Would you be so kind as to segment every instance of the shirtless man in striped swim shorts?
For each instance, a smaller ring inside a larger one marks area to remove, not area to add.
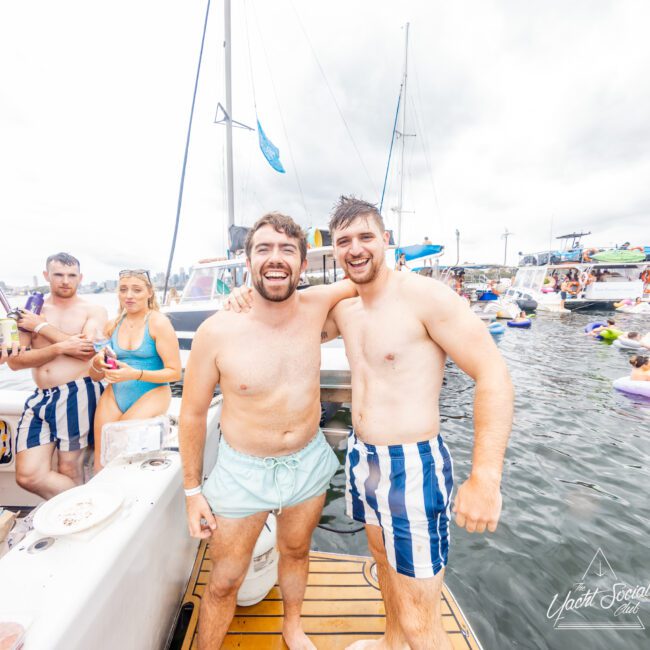
[[[16,480],[21,487],[48,499],[83,482],[82,466],[85,450],[92,441],[94,412],[103,388],[100,383],[92,380],[89,375],[90,362],[95,353],[91,339],[96,329],[102,329],[107,319],[106,310],[101,306],[89,303],[77,296],[77,289],[82,279],[78,259],[66,253],[58,253],[47,258],[44,276],[50,286],[50,295],[46,298],[41,315],[24,312],[18,322],[20,329],[20,345],[31,349],[9,358],[8,364],[14,370],[30,368],[37,388],[27,401],[17,430]],[[58,452],[57,470],[52,470],[52,459],[55,448]]]
[[[341,197],[329,224],[337,261],[358,290],[359,296],[339,302],[332,311],[323,332],[323,340],[342,334],[352,374],[352,419],[354,429],[348,440],[346,501],[348,515],[365,524],[370,548],[377,563],[379,581],[386,608],[386,632],[380,640],[355,642],[350,648],[452,649],[443,627],[440,605],[444,571],[448,559],[453,478],[451,455],[440,433],[439,398],[447,355],[476,382],[474,408],[475,432],[471,476],[458,488],[453,506],[457,524],[470,532],[495,531],[501,510],[500,486],[504,456],[512,423],[513,391],[506,365],[482,322],[468,308],[464,300],[440,282],[411,273],[398,273],[388,268],[384,259],[389,237],[376,206],[353,198]]]

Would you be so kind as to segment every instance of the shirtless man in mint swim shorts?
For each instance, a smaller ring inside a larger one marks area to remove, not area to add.
[[[200,650],[220,648],[234,614],[237,593],[250,563],[253,548],[270,511],[278,513],[279,582],[284,604],[283,637],[291,650],[315,648],[302,629],[300,614],[307,579],[311,536],[321,514],[329,482],[340,464],[318,428],[320,416],[320,339],[329,310],[340,300],[357,294],[350,282],[341,282],[296,293],[301,274],[306,268],[306,240],[301,228],[288,217],[273,212],[259,220],[250,231],[246,243],[247,264],[253,280],[255,308],[245,314],[222,310],[201,324],[195,336],[185,374],[179,438],[183,467],[189,528],[193,537],[209,538],[213,567],[201,603],[198,636]],[[207,411],[217,383],[223,393],[222,432],[217,464],[201,490]]]
[[[358,290],[359,296],[339,303],[333,310],[324,329],[324,339],[342,334],[352,374],[352,418],[354,429],[349,437],[346,464],[346,498],[348,515],[365,524],[370,548],[377,563],[380,586],[386,607],[386,632],[382,639],[356,642],[350,648],[399,648],[452,650],[442,625],[440,597],[448,556],[453,478],[451,455],[440,434],[439,398],[447,355],[476,382],[474,408],[474,445],[471,475],[458,489],[454,503],[457,524],[470,532],[495,531],[501,510],[500,485],[503,461],[512,421],[513,391],[506,365],[482,322],[468,309],[465,301],[442,283],[411,273],[397,273],[387,267],[385,260],[388,238],[382,219],[374,204],[342,196],[329,224],[337,261]]]

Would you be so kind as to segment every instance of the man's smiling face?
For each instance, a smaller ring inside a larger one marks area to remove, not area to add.
[[[267,224],[258,229],[253,236],[250,257],[248,264],[251,271],[253,285],[260,295],[269,301],[280,302],[287,300],[293,293],[298,285],[301,272],[306,268],[307,262],[302,260],[298,240],[276,230],[272,225]]]
[[[356,284],[366,284],[374,281],[385,262],[385,252],[387,247],[388,233],[384,232],[370,215],[361,215],[347,225],[336,229],[332,235],[337,261],[349,279]]]

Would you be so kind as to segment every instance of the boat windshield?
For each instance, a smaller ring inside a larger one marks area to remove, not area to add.
[[[232,266],[208,267],[194,269],[183,292],[181,302],[209,301],[229,294],[233,288],[245,284],[247,275],[245,265]]]
[[[521,290],[525,289],[532,290],[539,290],[542,285],[546,271],[545,269],[522,269],[524,268],[518,270],[514,283],[512,287]]]

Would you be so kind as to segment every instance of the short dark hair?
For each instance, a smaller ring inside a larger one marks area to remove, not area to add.
[[[607,319],[607,324],[610,325],[614,325],[615,323],[616,322],[612,319]]]
[[[330,234],[333,234],[339,228],[347,227],[356,219],[360,217],[371,217],[383,232],[385,231],[385,225],[382,217],[376,205],[352,196],[347,196],[341,195],[333,210],[329,225]]]
[[[630,339],[634,339],[639,337],[639,333],[635,331],[631,331],[627,333],[627,338]]]
[[[78,259],[73,256],[69,254],[64,252],[60,252],[49,256],[46,261],[46,270],[52,262],[57,262],[66,266],[76,266],[80,269],[80,263]]]
[[[634,355],[629,359],[629,363],[636,368],[640,368],[647,364],[650,359],[648,356],[640,355]]]
[[[258,230],[267,225],[271,226],[279,233],[283,233],[290,238],[297,239],[301,258],[301,262],[305,260],[307,255],[307,242],[306,235],[302,228],[289,216],[276,212],[272,212],[266,214],[257,221],[248,232],[245,241],[245,249],[246,257],[250,260],[254,235]]]

